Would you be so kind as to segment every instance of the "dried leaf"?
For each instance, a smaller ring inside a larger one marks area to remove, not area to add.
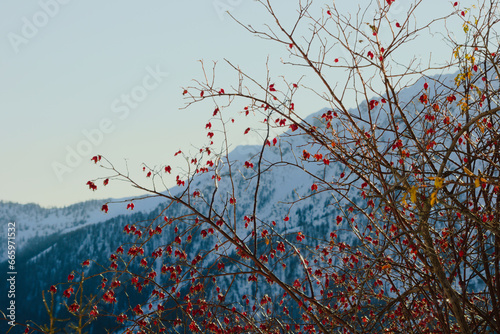
[[[383,270],[387,270],[390,271],[392,267],[391,264],[387,264],[383,266],[382,267]]]
[[[435,202],[436,204],[437,198],[437,191],[434,191],[431,195],[431,199],[430,203],[431,207],[434,206]]]
[[[404,207],[407,207],[408,205],[406,201],[407,194],[406,192],[403,196],[402,201],[401,199],[401,203],[402,203]]]
[[[465,173],[466,173],[470,176],[474,176],[474,174],[466,167],[464,167],[464,169]]]
[[[438,189],[442,188],[444,179],[445,178],[437,177],[435,179],[435,185],[436,189]]]
[[[415,203],[416,203],[416,198],[417,200],[416,194],[417,196],[417,191],[418,187],[417,186],[413,186],[410,190],[409,192],[411,197],[410,197],[412,202]]]

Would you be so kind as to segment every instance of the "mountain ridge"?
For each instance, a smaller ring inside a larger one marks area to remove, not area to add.
[[[122,231],[124,226],[150,222],[169,213],[173,217],[181,215],[183,209],[175,207],[169,212],[163,212],[165,198],[159,197],[137,201],[134,211],[126,210],[126,203],[131,197],[118,199],[85,201],[61,208],[45,209],[36,204],[20,204],[0,201],[0,223],[6,225],[10,220],[17,223],[16,240],[20,272],[26,271],[18,283],[25,295],[20,300],[33,301],[41,299],[41,293],[57,282],[64,282],[69,273],[80,268],[83,261],[91,259],[97,263],[109,264],[109,256],[118,246],[132,242],[130,236]],[[301,159],[303,149],[313,147],[300,134],[289,129],[278,138],[279,146],[266,146],[262,160],[264,173],[261,177],[257,205],[257,215],[259,220],[268,224],[275,221],[275,231],[285,237],[293,237],[297,232],[302,232],[312,239],[321,240],[328,238],[332,228],[347,232],[337,237],[344,243],[353,244],[355,239],[348,232],[346,220],[339,223],[335,218],[343,213],[328,191],[313,195],[311,185],[319,180],[337,180],[347,168],[337,161],[327,165],[321,162],[305,161]],[[261,151],[261,145],[239,145],[230,152],[227,160],[222,161],[220,173],[227,175],[229,163],[233,172],[233,179],[224,178],[218,182],[214,210],[222,213],[233,195],[239,204],[235,208],[236,221],[240,224],[245,216],[252,216],[255,202],[256,169],[245,167],[245,161],[256,162],[251,160]],[[216,186],[211,173],[203,173],[189,185],[190,193],[198,189],[200,197],[191,201],[204,213],[203,198],[211,198]],[[190,249],[210,249],[213,240],[202,238],[197,235],[193,239]],[[159,236],[150,243],[148,251],[173,240],[173,233]],[[29,305],[23,309],[27,318],[43,322],[44,317],[43,310],[31,310]],[[403,99],[410,101],[420,94],[422,87],[412,86],[410,90],[401,92]],[[330,108],[324,108],[306,117],[305,121],[315,126],[315,119]],[[250,240],[252,230],[238,227],[238,234],[242,240]],[[175,196],[187,188],[177,186],[166,190]],[[356,203],[361,201],[360,193],[352,190],[350,199]],[[109,202],[120,202],[109,205],[109,213],[104,213],[101,209],[102,204]],[[247,291],[246,282],[238,282],[239,290]],[[291,261],[288,267],[299,269],[297,261]],[[5,265],[6,254],[1,254],[0,265]],[[321,190],[332,186],[325,183],[319,185]],[[359,109],[368,107],[361,104]],[[92,265],[87,270],[95,270]],[[33,273],[29,278],[27,271]],[[304,166],[307,162],[307,174]],[[1,242],[7,239],[2,236]]]

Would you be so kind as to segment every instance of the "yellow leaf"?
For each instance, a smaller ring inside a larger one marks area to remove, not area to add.
[[[403,197],[401,201],[401,202],[405,207],[409,205],[407,204],[406,199],[407,194],[406,192],[403,196]]]
[[[479,188],[481,184],[480,183],[480,178],[479,177],[475,179],[475,185],[476,189],[478,186]]]
[[[437,177],[429,177],[430,180],[434,180],[434,184],[436,189],[438,189],[442,188],[443,183],[444,179],[445,178]]]
[[[435,186],[438,190],[439,189],[443,186],[444,178],[438,177],[437,176],[435,182]]]
[[[410,197],[412,202],[415,203],[416,203],[416,196],[417,192],[416,194],[418,188],[417,186],[413,186],[410,190],[409,192],[411,197]]]
[[[465,173],[466,173],[470,176],[474,176],[474,174],[466,167],[464,167],[464,169]]]
[[[385,270],[389,270],[390,272],[391,266],[392,268],[391,264],[387,264],[381,267],[383,268],[381,269]]]
[[[477,125],[482,133],[486,132],[485,131],[485,128],[484,127],[481,123],[481,121],[480,123],[478,120]]]
[[[437,198],[437,191],[434,191],[431,195],[431,199],[430,203],[431,207],[434,206],[435,202],[436,204]]]

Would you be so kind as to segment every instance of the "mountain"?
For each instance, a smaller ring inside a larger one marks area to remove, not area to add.
[[[126,210],[126,203],[110,205],[108,214],[101,211],[101,206],[105,201],[89,201],[62,208],[46,209],[34,204],[24,205],[0,201],[0,222],[4,227],[10,222],[16,222],[16,242],[17,246],[16,261],[17,276],[16,281],[17,321],[22,322],[32,320],[38,323],[46,321],[46,313],[42,301],[42,291],[46,292],[52,284],[67,281],[68,274],[75,270],[81,270],[81,263],[89,258],[98,263],[109,264],[109,255],[115,251],[118,246],[130,242],[130,236],[123,232],[124,226],[151,220],[161,214],[166,201],[160,197],[135,202],[135,211]],[[291,208],[287,203],[298,199],[298,194],[311,194],[311,186],[314,181],[313,175],[305,174],[302,168],[284,165],[290,162],[299,163],[303,144],[300,137],[289,136],[286,134],[281,137],[281,149],[277,146],[267,147],[263,160],[270,169],[262,176],[259,194],[258,215],[262,220],[279,221],[283,233],[289,234],[301,230],[313,238],[325,237],[333,218],[339,213],[331,205],[329,196],[318,196],[299,202]],[[233,181],[238,205],[237,220],[242,221],[244,215],[251,215],[253,208],[253,196],[256,179],[251,177],[256,173],[254,169],[244,167],[244,161],[251,161],[257,165],[253,159],[261,150],[261,146],[241,146],[234,149],[228,156],[234,176]],[[228,164],[227,161],[219,172],[223,179],[218,183],[219,207],[230,197],[232,184],[227,180]],[[199,177],[190,185],[191,189],[197,189],[207,197],[214,191],[214,181],[208,173]],[[311,173],[321,175],[326,173],[330,177],[338,177],[343,170],[343,166],[334,164],[327,166],[318,163],[308,169]],[[172,235],[166,234],[152,244],[151,248],[169,242]],[[200,238],[193,238],[191,248],[202,248],[201,243],[210,241]],[[0,269],[3,273],[7,272],[6,254],[2,253]],[[179,214],[182,208],[169,209],[168,215],[173,217]],[[177,194],[184,190],[183,186],[170,189],[171,194]],[[282,166],[269,167],[272,162],[281,162]],[[2,294],[2,305],[7,305],[6,296]],[[1,242],[6,245],[6,235],[2,234]],[[291,217],[287,223],[282,220],[287,216]],[[55,310],[62,312],[61,306],[57,306]],[[6,288],[4,278],[2,288]],[[245,290],[243,285],[239,291]]]
[[[0,223],[4,230],[9,222],[16,222],[16,291],[16,321],[25,322],[30,319],[37,323],[46,323],[47,313],[42,302],[42,291],[48,297],[47,291],[52,284],[67,281],[68,274],[75,270],[84,272],[87,276],[98,272],[100,268],[94,264],[82,269],[81,263],[87,259],[109,266],[109,257],[119,245],[131,243],[131,236],[123,232],[125,225],[144,225],[162,216],[175,217],[187,212],[185,208],[175,205],[164,211],[167,201],[161,197],[135,201],[135,209],[131,211],[126,209],[125,199],[117,200],[115,204],[110,204],[108,213],[101,212],[101,205],[108,201],[92,201],[80,203],[63,208],[46,209],[34,204],[23,205],[9,202],[0,202]],[[303,150],[308,150],[312,154],[325,152],[304,140],[308,138],[290,130],[279,137],[279,145],[266,146],[262,161],[263,172],[258,193],[257,214],[259,220],[268,223],[276,221],[275,231],[286,236],[294,237],[297,232],[301,232],[311,239],[326,239],[334,227],[344,234],[339,234],[338,239],[350,245],[355,244],[355,237],[341,226],[337,227],[336,217],[342,214],[343,207],[336,204],[336,200],[328,190],[312,197],[311,185],[319,180],[336,180],[349,171],[340,162],[307,162],[307,171],[304,167]],[[256,158],[261,150],[262,146],[238,146],[230,153],[227,160],[220,162],[219,175],[223,178],[216,184],[210,173],[200,174],[189,186],[191,192],[198,190],[201,196],[193,205],[203,212],[207,206],[203,204],[203,198],[210,198],[217,186],[215,209],[222,213],[233,192],[238,204],[234,216],[239,224],[244,224],[244,216],[252,216],[256,183]],[[201,238],[198,232],[186,250],[210,249],[215,241],[209,238]],[[400,99],[409,103],[421,92],[423,81],[419,80],[415,85],[401,92]],[[165,233],[152,240],[145,252],[150,252],[156,248],[173,240],[173,233]],[[245,280],[235,282],[239,295],[249,291],[251,287]],[[327,108],[307,117],[306,121],[312,125],[321,126],[315,119],[321,116]],[[4,251],[0,256],[0,271],[7,274],[7,255]],[[301,271],[299,262],[291,259],[287,263],[291,272]],[[60,303],[64,300],[59,296],[55,304],[55,312],[62,315],[65,311]],[[97,326],[116,325],[113,320],[90,327],[90,333],[99,333]],[[351,200],[356,203],[362,199],[358,191],[352,190],[349,194]],[[250,237],[251,229],[240,228],[239,232],[242,239]],[[185,186],[169,189],[170,194],[177,195],[185,191]],[[8,237],[3,232],[0,236],[0,242],[5,245]],[[1,294],[1,305],[7,305],[6,294]],[[319,190],[326,189],[332,185],[318,183]],[[1,290],[7,291],[6,279],[2,279]],[[128,307],[121,301],[114,306],[119,309]],[[246,161],[254,164],[253,168],[244,165]],[[228,178],[229,166],[232,171],[233,178]],[[227,248],[228,256],[236,250]],[[88,292],[98,294],[99,288]],[[0,330],[6,328],[4,323],[0,323]],[[368,109],[365,102],[359,107]]]

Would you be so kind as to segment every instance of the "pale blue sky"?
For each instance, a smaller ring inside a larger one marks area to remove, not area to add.
[[[211,105],[202,104],[187,110],[179,110],[184,104],[181,87],[190,85],[193,78],[201,78],[200,58],[211,68],[211,60],[219,61],[220,69],[218,76],[220,82],[236,83],[236,75],[222,64],[225,57],[258,77],[264,78],[266,58],[269,54],[274,77],[286,73],[293,80],[298,79],[298,73],[279,65],[280,58],[286,56],[286,50],[281,46],[255,38],[217,9],[224,7],[242,21],[258,27],[269,19],[253,0],[134,1],[130,0],[99,1],[95,0],[5,0],[0,3],[0,178],[0,200],[38,203],[45,206],[60,206],[94,198],[119,197],[135,194],[130,188],[117,186],[93,193],[85,187],[87,180],[107,174],[91,164],[89,158],[96,154],[104,154],[121,167],[128,158],[129,169],[139,171],[142,161],[152,165],[170,164],[174,167],[182,165],[182,159],[173,159],[173,153],[181,148],[187,150],[193,145],[198,146],[206,142],[204,125],[211,114]],[[67,165],[68,150],[78,150],[90,149],[81,161],[72,161],[71,171],[60,173],[54,172],[54,163]],[[297,1],[274,1],[278,14],[288,19],[294,15]],[[450,2],[425,0],[421,13],[451,10]],[[123,94],[145,94],[144,99],[125,116]],[[320,100],[308,100],[298,112],[303,116],[324,107]],[[102,138],[95,136],[90,148],[81,143],[87,141],[85,134],[100,126],[107,131]],[[239,135],[232,138],[232,145],[252,143],[251,139]],[[336,1],[339,6],[352,9],[354,1]],[[36,21],[40,27],[35,31],[28,29]],[[240,135],[246,124],[235,125]],[[435,54],[441,52],[436,43]]]

